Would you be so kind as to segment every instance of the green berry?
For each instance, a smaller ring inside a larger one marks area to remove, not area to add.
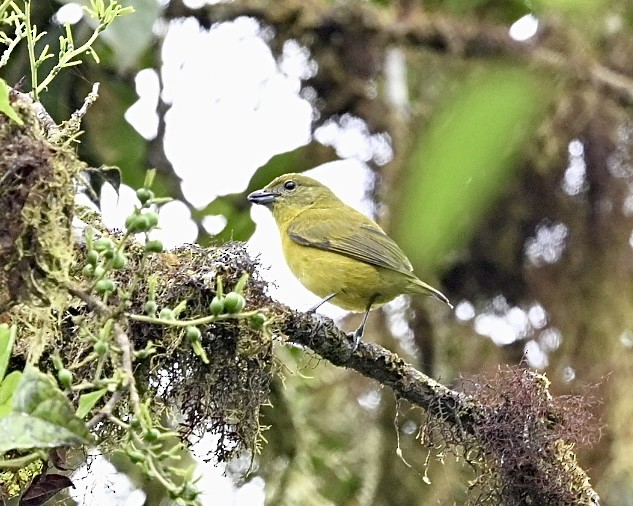
[[[164,248],[162,241],[154,239],[154,240],[147,241],[145,245],[145,249],[147,252],[158,253],[162,252]]]
[[[244,308],[246,304],[245,298],[241,294],[232,291],[228,293],[224,299],[224,308],[226,312],[231,313],[237,313],[241,312]]]
[[[201,332],[198,327],[194,326],[188,326],[186,329],[186,334],[187,338],[191,341],[199,341],[201,337]]]
[[[86,264],[83,268],[82,270],[82,274],[87,278],[91,278],[95,275],[95,270],[94,266],[90,264]]]
[[[102,356],[106,353],[107,353],[109,347],[108,344],[105,340],[101,339],[97,341],[96,341],[94,345],[94,351],[98,354],[96,355]]]
[[[152,428],[147,430],[143,436],[146,441],[150,442],[154,442],[158,439],[160,435],[160,431],[156,428]]]
[[[257,330],[261,330],[263,327],[267,320],[266,316],[262,313],[257,313],[250,317],[249,321],[249,325],[252,329]]]
[[[213,316],[217,316],[223,312],[224,310],[224,297],[214,296],[209,306],[210,311]]]
[[[149,222],[150,229],[157,226],[159,221],[159,217],[157,213],[152,211],[146,213],[142,216],[145,216]]]
[[[142,203],[140,204],[144,204],[148,201],[154,198],[154,193],[150,190],[146,188],[141,188],[136,191],[136,195],[139,200]]]
[[[157,304],[154,300],[150,300],[145,303],[144,308],[144,312],[148,315],[154,315],[158,309]]]
[[[127,260],[125,256],[121,251],[117,251],[112,258],[111,264],[114,269],[121,269],[126,266]]]
[[[101,278],[105,274],[105,270],[103,266],[99,265],[94,268],[94,277],[97,278]]]
[[[128,231],[129,230],[132,223],[136,218],[139,214],[136,212],[134,212],[134,213],[127,216],[125,220],[125,227]]]
[[[96,250],[92,249],[88,251],[86,258],[89,264],[93,265],[94,267],[97,263],[99,258],[99,254]]]
[[[57,373],[57,377],[60,384],[63,388],[68,388],[72,385],[73,375],[71,371],[65,368],[61,368]]]
[[[95,285],[95,291],[100,294],[103,294],[108,292],[112,292],[116,289],[116,284],[110,279],[100,279]]]
[[[114,249],[114,245],[113,241],[109,238],[105,237],[102,237],[94,242],[94,249],[98,251],[99,252],[101,252]]]
[[[130,222],[129,226],[127,228],[130,233],[137,233],[146,232],[150,227],[150,223],[146,215],[136,215]]]
[[[166,307],[162,309],[161,310],[159,314],[159,318],[165,320],[172,320],[174,319],[174,315],[173,310],[167,307]]]

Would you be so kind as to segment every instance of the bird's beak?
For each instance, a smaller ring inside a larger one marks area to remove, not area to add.
[[[279,195],[275,192],[265,189],[261,189],[263,190],[258,190],[251,193],[247,196],[248,200],[253,203],[263,205],[268,205],[274,202]]]

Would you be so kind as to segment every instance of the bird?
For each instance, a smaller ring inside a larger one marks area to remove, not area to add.
[[[314,312],[326,301],[352,312],[365,312],[360,325],[352,335],[355,350],[362,338],[367,320],[370,311],[381,306],[402,294],[427,294],[453,308],[449,300],[443,293],[422,281],[415,275],[411,263],[399,246],[391,239],[375,221],[341,201],[328,187],[316,180],[302,174],[288,173],[276,178],[262,189],[250,193],[246,198],[252,203],[265,206],[271,211],[279,231],[283,253],[287,264],[293,274],[307,289],[322,299],[307,312]]]

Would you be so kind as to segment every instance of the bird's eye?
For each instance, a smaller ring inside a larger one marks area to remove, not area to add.
[[[284,188],[289,191],[296,189],[297,185],[297,184],[295,181],[291,180],[284,182]]]

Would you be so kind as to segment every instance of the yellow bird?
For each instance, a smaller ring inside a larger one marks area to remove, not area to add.
[[[330,189],[314,179],[300,174],[290,173],[276,178],[264,188],[247,195],[250,202],[266,206],[271,210],[279,230],[285,259],[291,271],[306,288],[323,299],[309,311],[315,311],[319,306],[328,301],[348,311],[365,312],[361,325],[354,333],[356,346],[363,334],[369,311],[382,305],[402,294],[428,294],[453,307],[446,296],[436,289],[420,280],[414,273],[411,263],[396,243],[371,219],[342,202]]]

